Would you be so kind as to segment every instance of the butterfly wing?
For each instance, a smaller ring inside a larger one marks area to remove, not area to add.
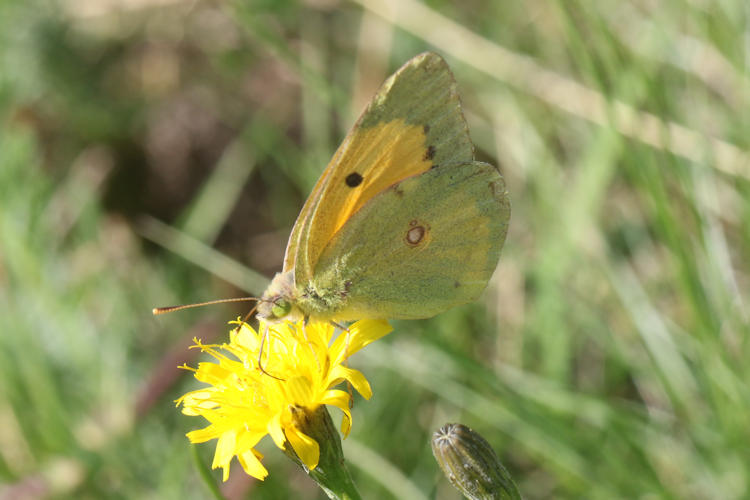
[[[473,148],[461,109],[455,81],[445,61],[435,53],[423,53],[410,60],[383,84],[343,142],[319,180],[296,222],[286,251],[284,271],[294,270],[295,282],[305,283],[312,279],[319,257],[334,235],[361,207],[379,193],[401,180],[424,172],[437,165],[473,161]]]
[[[404,180],[375,196],[347,221],[322,252],[315,275],[308,291],[312,295],[333,297],[338,305],[329,315],[342,320],[369,318],[415,319],[430,317],[456,305],[475,300],[484,289],[496,266],[507,230],[510,213],[510,204],[503,179],[496,168],[481,161],[461,164],[444,165]]]

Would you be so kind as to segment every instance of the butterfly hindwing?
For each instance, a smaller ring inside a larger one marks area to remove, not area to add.
[[[510,211],[509,201],[503,179],[493,166],[478,161],[460,164],[444,165],[404,180],[375,196],[350,218],[324,249],[307,293],[335,298],[335,302],[343,305],[332,313],[335,318],[343,320],[366,318],[412,319],[430,317],[450,307],[475,300],[484,289],[495,268],[506,235]]]
[[[473,148],[461,109],[455,81],[445,61],[435,53],[425,53],[414,57],[385,82],[363,113],[335,154],[309,198],[296,222],[289,242],[285,259],[284,270],[294,270],[295,281],[302,284],[314,278],[319,257],[334,236],[358,210],[377,195],[403,179],[426,172],[435,166],[473,161]]]

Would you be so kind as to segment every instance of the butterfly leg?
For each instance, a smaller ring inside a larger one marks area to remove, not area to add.
[[[264,333],[261,339],[261,342],[259,350],[258,359],[258,366],[261,372],[266,375],[280,381],[284,381],[284,379],[275,376],[265,370],[262,359],[265,344],[268,339],[269,333],[269,329],[268,325],[265,325]]]
[[[247,321],[257,309],[258,307],[258,303],[256,303],[256,304],[245,316],[242,321],[244,323],[248,322]]]
[[[342,325],[338,323],[333,321],[329,321],[330,324],[344,332],[346,332],[346,339],[344,353],[344,361],[345,363],[349,356],[350,338],[351,333],[348,327]]]
[[[348,327],[339,324],[333,321],[328,322],[336,328],[339,328],[342,332],[346,332],[346,335],[344,351],[344,357],[343,361],[344,367],[348,365],[349,350],[350,344],[350,335],[351,333]],[[353,389],[351,383],[347,380],[346,384],[347,386],[347,391],[349,395],[349,408],[352,409],[353,407]]]
[[[306,331],[306,327],[309,321],[309,316],[305,316],[302,323],[302,331],[304,339],[310,349],[312,353],[315,358],[319,370],[321,370],[322,366],[318,357],[318,354],[311,341],[310,341]]]
[[[338,328],[343,331],[349,332],[349,331],[348,327],[346,327],[332,320],[328,322],[335,327]]]

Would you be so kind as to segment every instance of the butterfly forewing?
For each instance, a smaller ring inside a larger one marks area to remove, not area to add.
[[[384,83],[339,148],[318,182],[296,222],[287,248],[284,270],[293,270],[297,284],[308,282],[313,279],[319,257],[332,238],[363,205],[394,184],[406,178],[423,173],[436,166],[473,160],[473,148],[461,109],[455,81],[445,61],[435,53],[423,53],[410,60]]]

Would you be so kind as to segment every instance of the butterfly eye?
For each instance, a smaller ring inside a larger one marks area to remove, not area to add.
[[[291,309],[291,303],[284,299],[280,299],[273,303],[271,311],[275,318],[282,318],[286,316],[290,313]]]

